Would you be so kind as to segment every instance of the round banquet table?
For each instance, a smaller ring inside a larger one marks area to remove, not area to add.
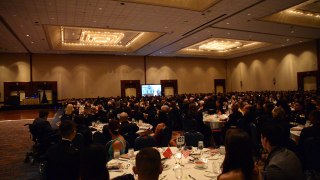
[[[203,121],[204,123],[209,125],[211,128],[212,129],[221,129],[224,125],[226,121],[228,118],[228,116],[224,114],[222,115],[213,114],[215,115],[209,115],[205,114],[203,117]]]
[[[181,164],[182,165],[183,175],[182,179],[194,180],[211,179],[217,179],[218,174],[214,175],[211,173],[213,170],[213,166],[212,168],[213,160],[221,165],[224,159],[224,155],[223,155],[218,152],[216,154],[212,154],[210,149],[204,148],[202,151],[202,158],[207,162],[205,168],[197,168],[194,163],[189,159],[193,159],[192,155],[186,158],[182,157]],[[126,174],[133,174],[132,168],[133,164],[129,160],[122,158],[118,160],[112,160],[107,163],[113,163],[117,162],[121,163],[121,169],[117,170],[109,170],[110,179]],[[159,180],[175,180],[175,173],[173,169],[176,165],[176,161],[173,155],[170,159],[166,159],[164,163],[164,169],[162,173],[159,177]],[[161,158],[164,158],[162,154],[166,149],[167,147],[163,148],[157,148],[161,155]],[[179,150],[175,147],[170,147],[173,154],[174,154]],[[194,147],[192,152],[199,152]],[[135,155],[139,152],[135,151]]]

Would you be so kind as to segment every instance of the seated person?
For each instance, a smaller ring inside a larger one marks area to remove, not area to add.
[[[56,144],[49,148],[46,154],[47,166],[47,179],[52,180],[79,180],[79,171],[80,155],[78,150],[72,146],[71,141],[75,138],[76,134],[76,125],[71,121],[62,122],[59,128],[62,139],[58,144]]]
[[[109,123],[109,131],[111,135],[112,139],[112,140],[107,143],[108,145],[110,142],[110,145],[107,150],[109,157],[110,160],[111,158],[112,156],[113,158],[114,151],[120,151],[120,154],[124,154],[125,152],[126,146],[126,142],[123,136],[119,133],[120,125],[118,121],[119,120],[110,120]]]
[[[46,110],[42,110],[40,111],[39,112],[39,117],[37,118],[33,121],[33,124],[35,131],[33,135],[40,141],[57,142],[60,140],[60,136],[59,136],[57,131],[52,128],[50,124],[47,120],[49,112]]]
[[[97,144],[91,144],[84,152],[82,157],[81,166],[81,172],[80,170],[81,176],[81,180],[109,180],[109,175],[108,171],[106,167],[106,163],[107,163],[105,154],[106,154],[104,146]]]
[[[120,127],[119,131],[121,135],[123,135],[129,133],[136,133],[139,129],[139,127],[134,123],[130,123],[128,120],[128,114],[125,112],[121,112],[119,116],[120,116],[119,119],[121,124]]]
[[[140,151],[139,152],[136,157],[136,164],[133,168],[133,172],[138,175],[138,180],[155,180],[159,178],[159,176],[162,172],[163,168],[161,164],[161,158],[160,154],[156,149],[149,147],[147,148],[145,148]]]
[[[251,140],[249,136],[246,132],[241,129],[229,129],[226,134],[225,147],[226,151],[225,158],[222,165],[223,169],[222,174],[218,176],[218,180],[249,179],[260,179],[259,175],[258,168],[254,166],[254,162],[252,154],[253,148]]]
[[[284,136],[284,131],[281,125],[277,123],[266,123],[262,126],[261,133],[261,141],[262,145],[269,153],[264,168],[263,178],[267,180],[270,179],[282,179],[299,180],[303,179],[302,168],[300,161],[293,151],[284,148],[285,137]]]
[[[310,144],[312,141],[316,142],[315,139],[319,142],[320,134],[320,111],[318,110],[314,110],[309,114],[309,118],[311,122],[312,126],[310,127],[305,127],[301,132],[298,144],[298,150],[305,170],[310,171],[316,171],[320,176],[320,166],[318,161],[316,160],[320,158],[319,152],[315,152],[318,147],[319,150],[319,143],[315,144],[314,145]],[[316,154],[311,154],[310,152],[314,152]]]

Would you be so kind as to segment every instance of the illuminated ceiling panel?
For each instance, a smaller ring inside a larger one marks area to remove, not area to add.
[[[92,28],[77,27],[59,26],[45,26],[46,31],[48,36],[50,40],[52,49],[57,50],[68,50],[91,51],[101,51],[124,52],[133,52],[157,38],[161,36],[164,33],[152,32],[145,32],[125,30],[104,29]]]
[[[204,11],[215,4],[221,0],[201,0],[201,3],[199,3],[199,0],[114,0],[117,1],[134,3],[138,3],[152,5],[160,6],[171,7],[176,8],[189,10],[202,12],[203,11]]]
[[[279,12],[269,16],[262,18],[262,20],[289,24],[296,25],[311,27],[320,28],[320,1],[316,0],[310,0],[295,6],[294,6],[288,9]]]
[[[212,38],[208,39],[198,43],[182,49],[177,52],[179,54],[188,54],[201,55],[208,56],[206,55],[219,56],[226,56],[255,49],[263,47],[264,47],[271,44],[263,42],[248,41],[231,39],[215,38]]]

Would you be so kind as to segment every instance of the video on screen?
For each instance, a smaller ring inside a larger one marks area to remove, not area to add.
[[[141,85],[142,91],[142,96],[161,96],[161,85],[159,84],[157,85]]]

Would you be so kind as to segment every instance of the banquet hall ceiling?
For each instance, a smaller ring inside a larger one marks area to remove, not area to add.
[[[232,58],[263,51],[284,47],[309,41],[320,38],[320,6],[318,0],[303,1],[299,0],[187,0],[111,0],[0,0],[0,53],[36,53],[59,54],[105,54],[147,56],[165,56],[200,57],[224,59]]]

